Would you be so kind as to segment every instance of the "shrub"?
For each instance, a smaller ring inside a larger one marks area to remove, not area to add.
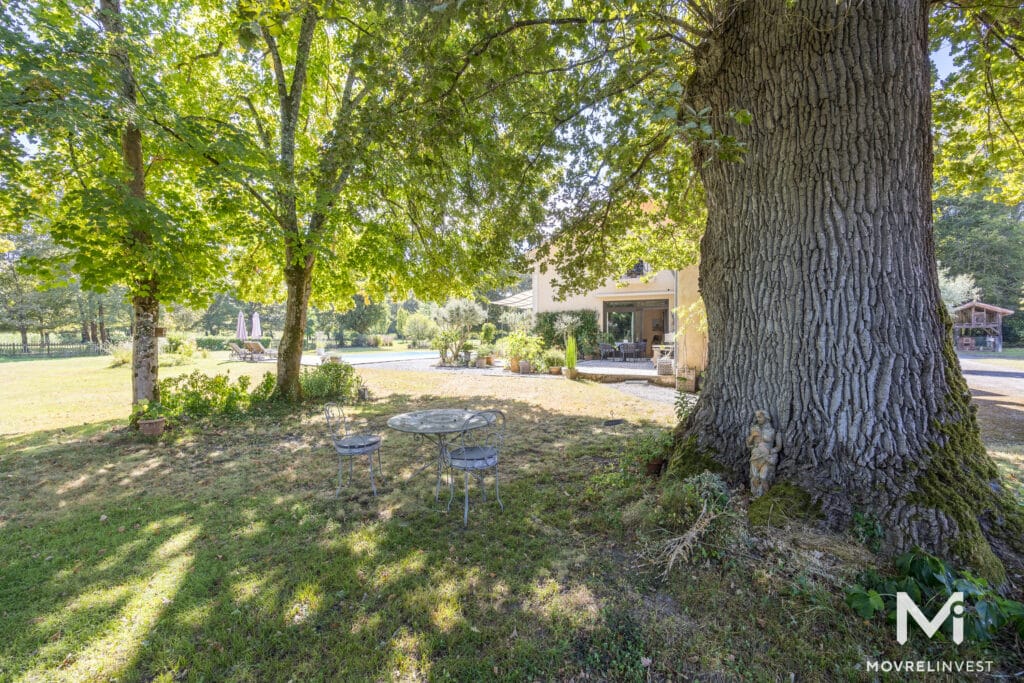
[[[536,321],[533,329],[535,334],[543,338],[545,346],[549,347],[561,343],[565,333],[556,330],[556,322],[560,316],[571,315],[577,318],[575,333],[581,353],[588,354],[593,353],[597,346],[599,332],[597,311],[589,309],[579,309],[574,311],[556,312],[545,312],[536,314]]]
[[[170,419],[199,419],[216,415],[237,415],[248,409],[253,401],[248,391],[251,380],[248,376],[241,376],[233,384],[227,374],[209,376],[199,371],[160,381],[160,393],[165,414]]]
[[[172,354],[185,358],[190,358],[194,356],[197,350],[197,345],[195,341],[182,335],[173,334],[167,336],[164,350],[168,353]]]
[[[435,337],[434,344],[441,352],[442,365],[456,361],[468,342],[471,330],[486,320],[486,313],[482,306],[469,299],[450,299],[436,314],[436,319],[442,330],[441,334]]]
[[[496,326],[490,322],[486,322],[481,326],[480,337],[481,342],[489,344],[494,342],[496,334]]]
[[[628,468],[636,468],[645,466],[649,462],[669,458],[673,445],[673,437],[671,431],[663,429],[647,429],[636,436],[625,449],[623,456],[623,465]]]
[[[351,365],[341,362],[325,362],[313,369],[304,371],[300,377],[300,382],[304,398],[308,400],[321,401],[336,401],[351,402],[357,399],[362,382]]]
[[[570,370],[575,370],[577,363],[577,342],[575,337],[571,335],[566,337],[565,365]]]
[[[532,363],[540,361],[543,347],[543,343],[541,338],[536,336],[531,336],[521,331],[514,331],[502,340],[504,344],[507,357],[511,359],[529,360]]]
[[[414,313],[408,317],[403,329],[406,338],[410,340],[412,346],[416,346],[425,342],[430,343],[438,333],[439,329],[437,324],[428,316],[422,313]]]
[[[194,339],[195,344],[198,349],[204,349],[214,351],[228,350],[228,343],[234,343],[240,346],[244,343],[237,338],[216,336],[201,336]],[[271,348],[274,344],[274,340],[269,337],[264,336],[259,339],[248,339],[245,341],[259,341],[264,347]]]
[[[891,622],[896,621],[896,592],[906,592],[930,621],[943,606],[952,592],[959,591],[964,594],[964,637],[972,640],[987,641],[1005,627],[1015,630],[1019,636],[1024,636],[1024,604],[1002,597],[983,579],[966,572],[955,572],[942,560],[917,549],[895,558],[895,575],[883,576],[873,569],[860,574],[857,584],[846,590],[846,604],[864,619],[872,619],[880,612]],[[946,620],[940,632],[948,636],[950,632],[950,620]]]
[[[130,363],[132,359],[133,346],[131,341],[121,342],[122,343],[108,345],[104,347],[105,351],[111,356],[111,361],[108,367],[119,367]]]
[[[548,349],[543,353],[542,358],[546,366],[550,368],[555,367],[562,367],[566,365],[566,353],[558,349]]]
[[[743,528],[740,515],[735,509],[732,496],[726,483],[720,476],[711,472],[705,472],[683,480],[670,480],[662,491],[649,522],[653,526],[676,533],[656,547],[654,554],[655,560],[665,566],[664,573],[668,574],[676,563],[702,559],[719,558],[726,554],[730,545]]]
[[[677,390],[674,403],[676,419],[681,422],[689,416],[696,404],[697,398],[695,395]]]

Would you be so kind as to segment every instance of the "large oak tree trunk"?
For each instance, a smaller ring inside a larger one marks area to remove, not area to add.
[[[301,387],[299,379],[301,372],[301,360],[307,320],[308,304],[310,296],[314,259],[311,255],[297,265],[293,265],[286,269],[285,276],[287,291],[285,318],[278,353],[276,395],[289,401],[301,400]]]
[[[749,454],[743,444],[756,409],[766,409],[782,434],[783,448],[777,476],[813,494],[833,525],[844,526],[858,510],[880,518],[892,550],[920,546],[967,561],[993,576],[1003,576],[985,535],[1005,557],[1011,522],[995,468],[983,450],[966,386],[952,348],[938,289],[931,225],[932,155],[926,3],[908,0],[853,3],[819,0],[760,2],[739,2],[692,79],[689,91],[698,108],[711,107],[712,117],[743,108],[753,113],[753,124],[743,128],[722,116],[721,128],[747,142],[749,149],[740,163],[719,160],[706,150],[701,171],[708,202],[708,221],[701,252],[700,285],[709,317],[709,366],[701,398],[683,430],[738,478],[747,476]]]

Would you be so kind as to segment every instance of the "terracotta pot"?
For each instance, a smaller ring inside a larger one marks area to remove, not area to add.
[[[141,433],[146,436],[160,436],[164,430],[166,418],[162,417],[146,420],[139,420],[138,425]]]
[[[507,363],[507,367],[511,372],[518,373],[520,370],[520,360],[517,358],[510,358]]]
[[[665,464],[665,459],[658,459],[647,462],[646,467],[647,474],[655,477],[660,475]]]
[[[489,355],[488,354],[485,358],[485,362],[487,366],[493,366],[493,356]]]
[[[479,369],[487,368],[487,363],[485,357],[478,357],[475,361],[475,367]]]
[[[568,379],[573,380],[577,379],[578,375],[578,368],[572,368],[564,367],[562,374],[568,378]]]
[[[559,366],[549,367],[549,373],[553,375],[560,375],[562,371],[561,367]]]

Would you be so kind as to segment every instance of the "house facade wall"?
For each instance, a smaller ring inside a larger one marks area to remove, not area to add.
[[[706,364],[707,341],[706,334],[691,323],[678,330],[675,310],[689,306],[699,300],[698,281],[698,267],[694,265],[677,271],[665,270],[657,272],[645,282],[639,279],[621,279],[610,278],[594,291],[568,297],[564,300],[557,300],[552,282],[555,276],[553,269],[541,274],[540,265],[535,265],[532,280],[533,310],[538,313],[586,309],[597,311],[600,329],[606,328],[603,313],[605,301],[640,301],[663,299],[667,301],[669,312],[668,332],[676,332],[677,358],[686,366],[703,370]]]

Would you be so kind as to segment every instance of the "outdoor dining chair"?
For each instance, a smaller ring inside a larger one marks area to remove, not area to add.
[[[454,499],[454,474],[456,470],[465,474],[464,495],[464,526],[468,526],[469,500],[469,482],[471,474],[478,479],[485,503],[487,499],[484,477],[489,470],[493,471],[496,498],[502,512],[504,508],[500,495],[498,469],[500,451],[503,443],[505,428],[505,414],[499,410],[488,410],[475,413],[466,420],[458,440],[459,446],[447,449],[445,456],[445,464],[449,471],[449,482],[450,496],[447,508],[448,512]]]
[[[340,405],[333,403],[327,403],[324,408],[329,434],[334,448],[338,455],[338,487],[335,494],[335,498],[339,497],[343,484],[343,469],[344,461],[348,459],[349,469],[348,481],[351,482],[353,475],[353,459],[366,454],[368,458],[371,486],[375,497],[377,493],[374,476],[373,453],[377,454],[377,474],[383,477],[380,452],[382,439],[380,435],[363,433],[355,433],[350,431],[346,414]]]

